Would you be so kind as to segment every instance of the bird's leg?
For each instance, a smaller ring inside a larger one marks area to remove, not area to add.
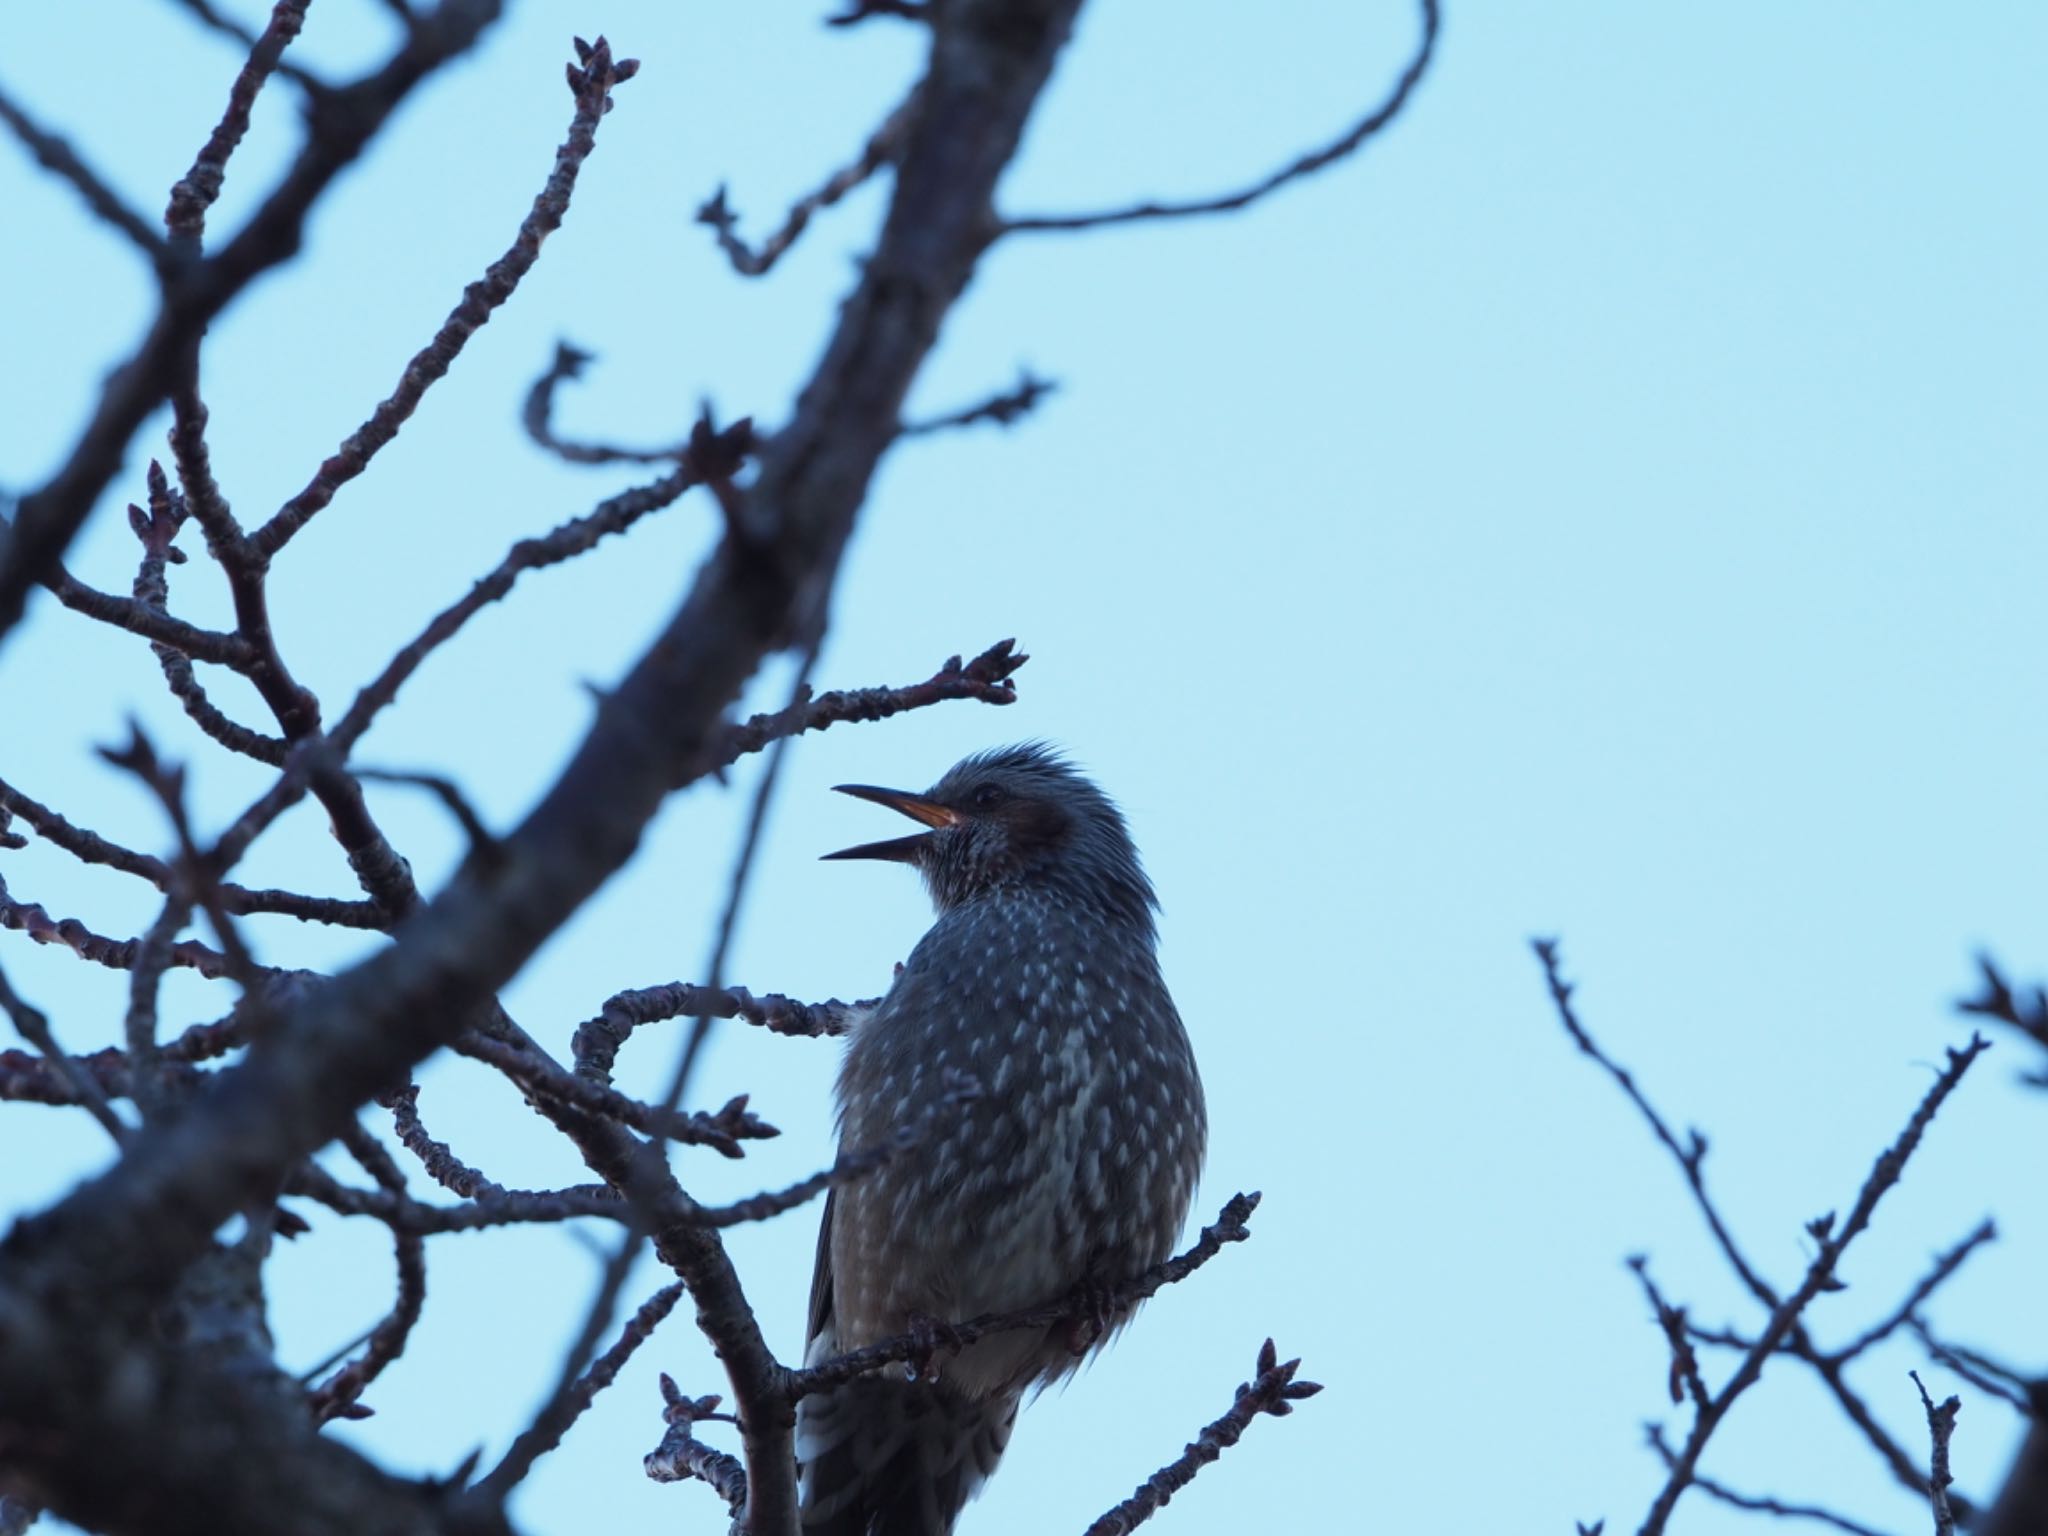
[[[922,1311],[912,1310],[906,1318],[905,1333],[913,1342],[912,1352],[904,1362],[906,1380],[937,1382],[941,1371],[936,1358],[941,1350],[956,1354],[965,1345],[959,1334],[950,1323]]]
[[[1065,1343],[1071,1354],[1079,1357],[1102,1341],[1119,1319],[1117,1287],[1092,1272],[1069,1293],[1065,1326]]]

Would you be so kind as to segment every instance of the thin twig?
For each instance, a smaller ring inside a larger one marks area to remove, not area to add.
[[[611,107],[610,91],[637,73],[637,60],[613,61],[608,43],[600,36],[581,65],[568,69],[576,109],[566,137],[557,151],[553,170],[509,247],[464,294],[430,342],[409,361],[395,389],[322,465],[308,484],[250,537],[254,553],[266,562],[332,500],[343,486],[361,474],[415,411],[427,390],[446,374],[468,341],[509,298],[539,257],[543,241],[563,223],[582,166],[594,149],[598,124]]]
[[[746,1469],[738,1459],[694,1439],[694,1423],[714,1416],[722,1399],[715,1394],[693,1399],[685,1396],[665,1372],[659,1379],[664,1401],[665,1434],[657,1448],[643,1459],[643,1471],[656,1482],[674,1482],[692,1478],[703,1481],[722,1497],[737,1520],[749,1501]]]
[[[1853,1341],[1832,1353],[1833,1360],[1844,1362],[1855,1358],[1907,1323],[1942,1284],[1946,1282],[1978,1248],[1995,1240],[1997,1235],[1994,1223],[1988,1217],[1967,1236],[1937,1257],[1928,1271],[1887,1318],[1867,1329]]]
[[[1695,1475],[1692,1485],[1712,1498],[1749,1512],[1769,1514],[1781,1518],[1810,1520],[1856,1536],[1884,1536],[1884,1534],[1820,1506],[1793,1503],[1772,1497],[1743,1494],[1711,1478]],[[1676,1456],[1664,1438],[1661,1426],[1653,1424],[1646,1426],[1647,1439],[1669,1468],[1675,1464]]]
[[[840,202],[895,157],[916,100],[914,93],[897,106],[871,136],[855,159],[793,205],[781,226],[756,247],[750,247],[737,233],[738,216],[727,203],[727,190],[723,185],[699,208],[695,221],[713,228],[720,247],[740,276],[757,277],[766,274],[797,241],[814,215]]]
[[[1946,1491],[1954,1481],[1950,1471],[1950,1446],[1960,1408],[1960,1399],[1952,1395],[1938,1405],[1933,1401],[1916,1371],[1908,1372],[1917,1389],[1927,1416],[1931,1442],[1929,1489],[1936,1536],[1954,1536],[1957,1522]]]
[[[361,1354],[311,1393],[310,1404],[315,1423],[366,1416],[358,1401],[363,1391],[402,1353],[424,1307],[426,1279],[423,1238],[417,1232],[392,1224],[398,1291],[391,1311],[370,1331]],[[352,1124],[343,1134],[342,1143],[387,1196],[405,1199],[405,1181],[401,1171],[381,1142],[359,1124]]]
[[[1680,1403],[1689,1395],[1698,1411],[1705,1412],[1711,1401],[1689,1336],[1689,1327],[1685,1311],[1666,1302],[1650,1274],[1646,1257],[1634,1256],[1628,1262],[1644,1290],[1672,1352],[1667,1391],[1674,1406]]]
[[[1834,1270],[1849,1243],[1865,1229],[1881,1197],[1895,1184],[1935,1114],[1989,1042],[1975,1035],[1963,1050],[1949,1050],[1947,1064],[1894,1143],[1877,1158],[1846,1220],[1837,1225],[1833,1212],[1807,1226],[1819,1248],[1798,1289],[1772,1306],[1769,1318],[1730,1378],[1699,1414],[1638,1536],[1661,1536],[1679,1497],[1694,1479],[1699,1456],[1738,1396],[1758,1379],[1767,1360],[1800,1327],[1803,1310],[1825,1289],[1835,1288]],[[1690,1151],[1682,1150],[1629,1075],[1602,1052],[1579,1021],[1571,1002],[1572,988],[1563,978],[1557,941],[1539,938],[1531,944],[1542,964],[1557,1014],[1575,1043],[1613,1076],[1680,1162],[1729,1259],[1762,1297],[1772,1293],[1740,1260],[1706,1194],[1698,1171],[1706,1146],[1695,1132]],[[1816,1352],[1807,1355],[1847,1407],[1850,1397],[1838,1364],[1823,1360]]]
[[[599,1015],[577,1026],[571,1046],[577,1073],[607,1084],[620,1048],[636,1027],[686,1015],[737,1018],[779,1034],[810,1037],[841,1036],[880,1001],[872,998],[848,1004],[837,999],[810,1005],[773,992],[757,998],[742,987],[715,988],[679,982],[619,992],[608,999]]]
[[[130,1140],[131,1129],[115,1114],[98,1080],[56,1042],[46,1015],[17,995],[4,971],[0,969],[0,1012],[6,1012],[19,1034],[46,1059],[53,1070],[68,1084],[77,1099],[120,1147]]]
[[[165,217],[173,250],[196,255],[203,233],[205,216],[224,185],[227,162],[247,131],[256,97],[302,28],[310,0],[277,0],[263,33],[250,40],[250,54],[232,86],[225,112],[185,175],[172,189]]]
[[[1261,1415],[1286,1416],[1294,1403],[1323,1391],[1320,1383],[1294,1380],[1300,1359],[1279,1362],[1273,1340],[1267,1339],[1260,1350],[1254,1380],[1238,1386],[1235,1403],[1226,1414],[1207,1425],[1176,1459],[1160,1468],[1130,1496],[1092,1523],[1084,1536],[1123,1536],[1150,1518],[1197,1475],[1202,1467],[1218,1459],[1223,1451],[1236,1444],[1250,1424]]]
[[[792,1401],[835,1387],[883,1366],[931,1356],[936,1346],[955,1353],[987,1335],[1069,1321],[1075,1314],[1074,1299],[1066,1297],[1010,1313],[990,1314],[892,1337],[789,1373],[788,1390]],[[1250,1238],[1248,1223],[1262,1196],[1257,1192],[1232,1196],[1214,1221],[1187,1250],[1089,1300],[1089,1312],[1112,1317],[1135,1306],[1169,1285],[1183,1281],[1227,1246]]]
[[[1023,369],[1015,386],[971,406],[939,417],[902,424],[900,435],[906,437],[922,436],[970,426],[983,422],[992,422],[1006,428],[1029,416],[1044,398],[1057,390],[1057,384]]]
[[[564,342],[558,342],[554,360],[530,387],[522,411],[522,424],[532,442],[565,462],[586,465],[617,463],[677,463],[688,453],[689,440],[666,448],[649,450],[614,445],[573,442],[557,435],[552,422],[556,393],[563,382],[580,378],[585,367],[594,360],[595,355]]]
[[[1406,105],[1433,59],[1440,28],[1439,0],[1421,0],[1421,34],[1417,50],[1385,99],[1343,135],[1242,188],[1226,194],[1179,202],[1148,201],[1114,209],[1082,214],[1000,219],[992,232],[991,239],[1015,233],[1072,232],[1120,224],[1218,214],[1243,209],[1296,180],[1309,176],[1347,157],[1393,122]]]
[[[600,1116],[652,1136],[687,1144],[709,1146],[731,1159],[742,1156],[742,1140],[771,1138],[779,1132],[746,1110],[748,1095],[738,1095],[716,1112],[682,1112],[646,1103],[568,1072],[535,1053],[473,1031],[456,1041],[456,1050],[499,1069],[531,1095],[550,1098],[579,1111]]]
[[[93,170],[63,137],[42,128],[5,92],[0,90],[0,118],[42,167],[70,185],[96,217],[126,237],[155,266],[161,268],[168,258],[167,246],[150,221],[127,206],[109,184]]]
[[[578,1417],[612,1381],[637,1349],[673,1309],[687,1287],[675,1281],[659,1290],[638,1308],[610,1349],[564,1382],[555,1399],[516,1439],[498,1466],[474,1485],[477,1494],[501,1501],[541,1457],[556,1447]],[[599,1336],[609,1321],[608,1313],[596,1330]],[[571,1359],[576,1360],[579,1352],[572,1350]]]

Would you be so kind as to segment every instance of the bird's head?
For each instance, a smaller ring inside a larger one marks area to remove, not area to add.
[[[862,845],[824,856],[830,859],[879,859],[909,863],[920,871],[940,912],[994,891],[1023,887],[1042,887],[1150,930],[1156,901],[1119,810],[1108,796],[1056,751],[1039,742],[977,753],[954,766],[930,789],[920,794],[865,785],[836,785],[838,791],[887,806],[923,824],[928,830],[900,838]]]

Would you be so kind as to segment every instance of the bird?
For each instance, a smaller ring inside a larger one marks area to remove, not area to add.
[[[921,873],[937,915],[878,1004],[854,1025],[836,1086],[841,1155],[881,1145],[963,1073],[978,1089],[910,1151],[831,1191],[820,1228],[805,1360],[809,1365],[908,1331],[1075,1298],[1095,1298],[1094,1319],[987,1335],[937,1364],[887,1366],[800,1402],[796,1434],[804,1536],[945,1536],[1003,1456],[1024,1393],[1065,1379],[1129,1319],[1106,1315],[1114,1287],[1167,1258],[1181,1231],[1205,1157],[1207,1109],[1191,1046],[1157,963],[1156,898],[1117,805],[1057,750],[1037,741],[968,756],[922,794],[851,784],[836,789],[912,817],[925,831],[824,856],[905,862]]]

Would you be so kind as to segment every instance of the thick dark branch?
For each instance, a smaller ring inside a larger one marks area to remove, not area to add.
[[[1225,1415],[1207,1425],[1179,1456],[1151,1476],[1128,1498],[1091,1524],[1084,1536],[1123,1536],[1150,1518],[1195,1477],[1202,1467],[1218,1459],[1223,1451],[1236,1444],[1250,1424],[1261,1415],[1284,1416],[1291,1412],[1293,1403],[1315,1395],[1323,1389],[1319,1383],[1294,1380],[1300,1359],[1279,1363],[1272,1339],[1266,1340],[1259,1354],[1254,1380],[1238,1386],[1235,1404]]]
[[[855,159],[793,205],[781,226],[757,247],[750,247],[737,233],[737,214],[729,207],[724,185],[697,211],[696,221],[713,228],[719,245],[739,275],[755,278],[766,274],[797,241],[814,215],[840,202],[894,158],[900,148],[915,102],[914,96],[895,109],[865,144]]]
[[[470,338],[511,295],[538,258],[544,239],[562,225],[581,167],[594,149],[597,126],[611,105],[609,91],[637,72],[637,60],[613,62],[607,42],[600,37],[582,67],[570,66],[570,84],[577,106],[566,138],[557,151],[554,168],[507,251],[471,284],[432,340],[407,365],[395,390],[319,469],[311,481],[250,538],[255,554],[269,560],[393,439],[432,385],[445,375]]]
[[[143,1133],[133,1155],[0,1241],[0,1316],[33,1320],[32,1339],[77,1382],[125,1379],[112,1362],[78,1358],[83,1320],[37,1312],[53,1298],[78,1298],[91,1317],[107,1299],[146,1301],[161,1294],[228,1216],[274,1189],[285,1171],[343,1130],[361,1104],[400,1085],[413,1065],[488,1012],[490,997],[630,855],[666,795],[709,774],[727,747],[723,715],[766,655],[819,632],[841,552],[880,457],[894,437],[905,394],[981,253],[990,195],[1071,25],[1077,0],[950,0],[939,23],[884,228],[791,424],[766,446],[743,510],[654,644],[600,703],[591,729],[538,807],[502,841],[502,860],[467,862],[443,892],[411,913],[399,941],[303,997],[187,1107]],[[747,1425],[752,1536],[794,1536],[793,1409],[721,1244],[680,1206],[656,1233],[656,1248],[691,1287],[699,1322],[731,1375],[734,1401]],[[17,1461],[62,1511],[101,1525],[88,1476],[108,1485],[97,1459],[64,1451],[107,1443],[89,1405],[40,1396],[48,1369],[16,1369],[11,1333],[0,1345],[0,1421],[35,1421],[61,1430]],[[133,430],[125,415],[161,397],[156,373],[142,367],[140,383],[125,383],[18,538],[0,588],[0,617],[12,618],[20,569],[32,576],[69,537]],[[206,268],[238,286],[283,214],[264,213]],[[223,1476],[192,1516],[230,1534],[246,1529],[223,1505],[247,1484]],[[238,1457],[276,1448],[277,1436],[222,1434],[226,1412],[191,1414]],[[407,42],[410,65],[456,32],[445,4]],[[633,1150],[597,1128],[585,1151],[626,1180]],[[286,179],[285,204],[338,169],[332,149]],[[162,1502],[164,1479],[149,1465],[122,1482],[124,1499]],[[148,1420],[118,1424],[122,1437],[177,1444]],[[417,1520],[355,1518],[346,1528],[411,1532]],[[303,1463],[282,1454],[256,1457],[287,1480]],[[293,1495],[280,1491],[258,1509],[289,1508]],[[204,323],[180,308],[176,325]]]
[[[1074,215],[1004,218],[997,224],[992,238],[1027,232],[1070,232],[1143,221],[1166,220],[1231,212],[1243,209],[1287,185],[1346,158],[1396,120],[1432,62],[1440,30],[1439,0],[1421,0],[1421,34],[1417,51],[1383,102],[1337,139],[1302,156],[1245,187],[1229,193],[1195,200],[1172,202],[1149,201],[1115,209]]]

